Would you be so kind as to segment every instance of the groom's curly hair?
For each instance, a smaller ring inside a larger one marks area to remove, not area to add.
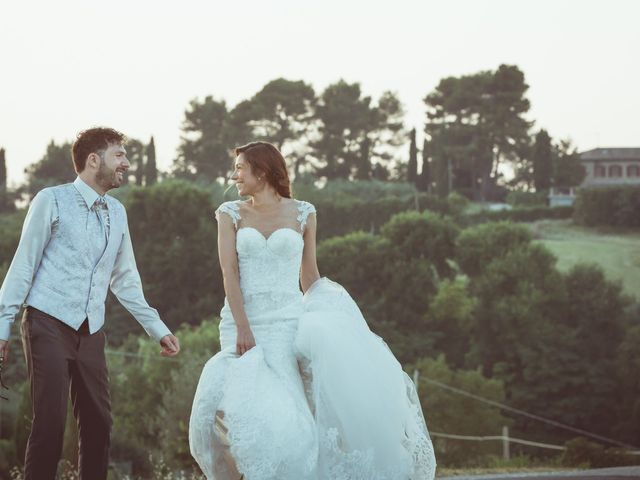
[[[236,157],[242,153],[249,164],[254,174],[262,172],[271,186],[275,189],[280,196],[287,198],[292,198],[291,183],[288,174],[285,160],[278,148],[269,142],[255,141],[234,149]]]
[[[93,152],[101,156],[108,147],[113,144],[121,145],[127,142],[125,135],[118,131],[111,128],[103,127],[96,127],[79,132],[72,148],[72,157],[76,173],[80,173],[85,169],[87,157]]]

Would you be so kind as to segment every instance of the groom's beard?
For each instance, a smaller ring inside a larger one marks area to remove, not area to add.
[[[96,182],[106,191],[114,188],[118,188],[121,183],[117,177],[116,171],[109,170],[106,165],[106,162],[101,157],[101,162],[97,173],[95,178]]]

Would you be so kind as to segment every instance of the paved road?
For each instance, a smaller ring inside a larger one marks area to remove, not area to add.
[[[542,473],[499,474],[487,475],[463,476],[456,476],[438,477],[438,480],[539,480],[567,480],[571,479],[600,480],[621,480],[640,479],[640,465],[633,467],[622,467],[599,469],[576,471],[550,472]]]

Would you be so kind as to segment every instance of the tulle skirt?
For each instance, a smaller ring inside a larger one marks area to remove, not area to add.
[[[235,356],[235,325],[228,310],[223,309],[220,327],[222,349],[204,366],[194,400],[189,431],[191,452],[209,480],[232,478],[222,454],[227,447],[245,480],[421,480],[434,478],[436,464],[432,445],[414,386],[382,339],[370,331],[358,307],[343,287],[322,277],[304,295],[290,301],[283,307],[248,315],[257,346],[241,357]]]

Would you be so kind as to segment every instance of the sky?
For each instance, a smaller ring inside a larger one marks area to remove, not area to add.
[[[185,110],[192,99],[211,95],[232,105],[255,94],[269,81],[280,77],[308,82],[319,92],[339,79],[360,83],[364,94],[378,98],[386,89],[395,92],[404,104],[407,128],[423,129],[425,114],[423,99],[445,77],[496,69],[501,63],[519,65],[530,87],[527,95],[532,105],[528,118],[555,138],[570,138],[581,151],[597,147],[640,147],[640,27],[640,0],[367,0],[249,0],[221,1],[75,0],[0,2],[0,146],[6,149],[9,184],[14,186],[24,181],[24,168],[42,157],[49,141],[70,141],[83,129],[98,125],[110,126],[145,142],[154,135],[160,169],[167,170],[175,157]]]

